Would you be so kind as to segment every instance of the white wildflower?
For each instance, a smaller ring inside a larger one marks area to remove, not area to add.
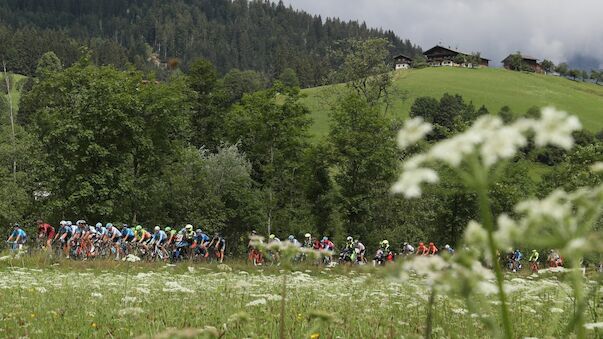
[[[268,301],[264,298],[259,298],[261,299],[257,299],[246,304],[247,307],[252,306],[265,305],[267,302]]]
[[[545,107],[541,113],[541,118],[534,123],[533,128],[535,135],[535,143],[539,146],[554,145],[566,149],[573,148],[574,140],[571,133],[582,128],[580,121],[574,116],[569,116],[565,111],[559,111],[552,107]]]
[[[424,122],[423,117],[417,117],[407,120],[403,128],[399,131],[397,140],[400,148],[403,149],[416,143],[420,140],[424,138],[433,128],[431,124]]]
[[[444,270],[448,265],[441,256],[417,256],[411,260],[404,262],[403,267],[406,270],[415,272],[419,276],[425,277],[427,283],[431,284],[436,281],[439,281],[442,274]]]
[[[465,231],[464,238],[467,244],[483,244],[487,242],[487,233],[485,229],[477,221],[470,220]]]
[[[122,309],[118,312],[118,315],[122,317],[127,316],[136,316],[141,314],[145,312],[144,311],[142,308],[138,307],[130,307]]]
[[[145,294],[150,294],[150,290],[148,288],[142,287],[135,287],[135,290],[140,293]]]
[[[516,222],[507,215],[503,214],[498,217],[497,222],[498,228],[494,235],[497,242],[498,248],[505,249],[511,247],[515,241],[521,237],[522,232]]]
[[[591,171],[596,172],[603,172],[603,162],[597,162],[590,166],[591,170]],[[1,261],[1,257],[0,259]]]
[[[423,183],[435,183],[439,181],[439,178],[437,174],[434,170],[427,168],[417,168],[404,171],[399,179],[392,188],[392,192],[397,193],[403,193],[406,198],[413,198],[420,197],[422,193],[420,185]]]
[[[553,313],[564,313],[564,310],[560,308],[554,307],[550,309],[550,312]]]
[[[427,155],[425,154],[418,154],[416,155],[411,157],[405,161],[403,166],[405,170],[409,170],[418,168],[429,159]]]
[[[602,329],[603,329],[603,322],[599,322],[595,323],[588,323],[584,324],[584,326],[587,330]]]
[[[123,297],[121,301],[124,303],[133,303],[137,301],[137,298],[136,297],[126,296],[124,297]]]
[[[503,127],[496,130],[492,131],[484,141],[480,149],[480,154],[485,166],[489,167],[496,163],[499,159],[508,159],[514,157],[519,147],[524,147],[527,143],[527,140],[523,134],[517,129],[513,127]]]
[[[127,256],[122,259],[122,261],[135,262],[137,262],[141,260],[141,258],[132,254],[128,254]]]
[[[216,267],[221,271],[226,272],[231,272],[232,270],[233,269],[229,266],[225,264],[220,264]]]
[[[40,293],[46,293],[47,291],[45,287],[36,287],[36,290]]]
[[[466,309],[462,308],[455,308],[451,310],[452,312],[456,314],[463,315],[467,314],[469,312]]]
[[[531,218],[538,220],[544,217],[549,217],[559,221],[563,220],[567,215],[571,214],[571,206],[566,202],[567,193],[562,190],[556,190],[542,200],[527,200],[519,203],[515,208],[517,212],[528,214]]]
[[[465,156],[474,152],[475,150],[475,146],[481,142],[482,138],[481,134],[470,130],[470,131],[461,134],[449,139],[441,141],[432,147],[429,152],[429,157],[433,159],[440,160],[453,167],[458,167]]]
[[[97,292],[93,292],[92,294],[91,292],[91,297],[99,299],[103,298],[103,295],[102,294]]]
[[[0,257],[0,261],[6,261],[11,259],[11,256],[8,255]]]

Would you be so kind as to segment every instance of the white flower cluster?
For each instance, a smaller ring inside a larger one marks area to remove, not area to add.
[[[520,119],[509,125],[505,125],[500,118],[490,115],[485,115],[477,119],[468,130],[453,137],[436,143],[427,153],[417,155],[405,162],[403,172],[398,181],[392,188],[393,193],[402,193],[408,198],[415,198],[421,195],[421,184],[438,182],[438,175],[433,169],[427,168],[425,164],[431,162],[441,162],[452,167],[459,167],[467,157],[474,154],[478,156],[484,167],[489,168],[501,160],[512,158],[520,148],[527,144],[527,134],[532,131],[536,145],[540,146],[553,145],[568,149],[572,148],[574,141],[572,135],[574,131],[581,129],[581,124],[577,118],[550,107],[542,109],[541,119]],[[403,149],[416,143],[431,131],[433,127],[419,118],[409,119],[398,135],[398,144]]]

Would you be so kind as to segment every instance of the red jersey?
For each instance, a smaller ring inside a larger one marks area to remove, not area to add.
[[[48,223],[44,223],[38,226],[39,234],[42,235],[47,236],[45,237],[50,238],[54,237],[55,233],[55,229],[49,224]]]

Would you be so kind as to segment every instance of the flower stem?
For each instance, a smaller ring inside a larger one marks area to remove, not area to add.
[[[501,315],[502,319],[505,339],[513,339],[513,332],[510,320],[508,307],[504,290],[504,279],[499,260],[497,260],[497,247],[494,238],[494,222],[490,202],[488,195],[488,183],[485,171],[483,170],[477,170],[474,172],[477,182],[477,191],[481,220],[488,234],[488,245],[494,268],[498,291]]]
[[[431,290],[428,303],[428,311],[427,316],[425,333],[424,337],[425,339],[429,339],[432,337],[433,319],[433,309],[435,301],[435,296],[436,292],[434,287],[432,287]]]

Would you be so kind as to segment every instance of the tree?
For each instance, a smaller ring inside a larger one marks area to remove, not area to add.
[[[509,60],[508,61],[507,65],[510,70],[519,71],[523,71],[527,68],[520,52],[516,52],[516,53],[511,55]]]
[[[53,216],[77,215],[96,220],[108,217],[137,221],[144,217],[144,211],[149,198],[147,188],[162,171],[172,163],[173,157],[182,146],[187,123],[186,87],[183,82],[166,84],[144,83],[139,72],[122,72],[112,67],[95,67],[84,60],[61,72],[52,74],[38,82],[24,99],[24,103],[32,113],[32,118],[37,136],[47,157],[44,165],[47,171],[40,181],[40,189],[50,193],[48,199]]]
[[[555,66],[553,62],[547,59],[545,59],[541,62],[541,66],[544,72],[547,73],[551,73],[555,68]]]
[[[36,72],[36,77],[41,78],[53,73],[61,71],[63,67],[61,61],[54,52],[50,51],[45,53],[40,58],[37,63]]]
[[[560,63],[556,68],[555,70],[562,76],[567,76],[569,71],[569,67],[568,67],[567,63]]]
[[[590,77],[587,71],[583,70],[580,72],[580,76],[583,82],[584,82],[590,78]]]
[[[279,79],[283,84],[284,85],[291,88],[299,88],[300,84],[296,73],[294,69],[289,68],[285,68],[281,74],[280,73]]]
[[[391,84],[391,69],[388,64],[389,56],[388,48],[390,43],[384,39],[369,39],[367,40],[349,40],[344,47],[338,51],[339,55],[337,57],[343,60],[342,65],[338,72],[338,78],[357,94],[364,98],[366,102],[372,105],[378,105],[380,100],[387,97],[389,88]]]
[[[267,88],[268,82],[264,75],[252,70],[245,71],[241,71],[237,69],[232,69],[222,79],[224,90],[228,99],[228,103],[231,104],[240,101],[245,94],[249,93],[253,93]]]
[[[278,227],[280,232],[303,227],[311,219],[303,190],[298,181],[302,176],[304,153],[309,144],[308,129],[311,122],[308,109],[299,102],[299,91],[288,89],[282,91],[278,84],[274,88],[245,95],[240,103],[234,106],[226,117],[227,139],[234,143],[239,142],[240,148],[246,155],[252,166],[252,177],[263,192],[265,201],[264,224],[269,232]]]
[[[514,120],[514,114],[511,110],[509,106],[503,106],[498,113],[498,116],[502,119],[505,124],[508,124]]]
[[[460,53],[455,56],[453,61],[457,64],[462,65],[468,62],[467,58],[464,54]]]
[[[379,207],[389,194],[389,187],[394,177],[397,166],[397,152],[395,142],[395,131],[390,120],[379,112],[379,107],[372,105],[361,95],[353,91],[341,99],[331,117],[331,125],[328,141],[332,148],[335,179],[342,197],[342,214],[348,234],[366,238],[375,227],[383,228],[392,225],[375,225],[371,221],[374,216],[385,212]]]
[[[428,67],[427,60],[424,55],[420,54],[421,55],[417,55],[413,58],[411,66],[413,68],[419,69],[423,68]]]
[[[595,81],[595,84],[597,84],[601,81],[603,81],[603,71],[591,70],[590,77],[591,80]]]
[[[571,69],[568,73],[568,74],[573,80],[577,80],[578,77],[581,76],[582,72],[579,70],[575,69]]]

